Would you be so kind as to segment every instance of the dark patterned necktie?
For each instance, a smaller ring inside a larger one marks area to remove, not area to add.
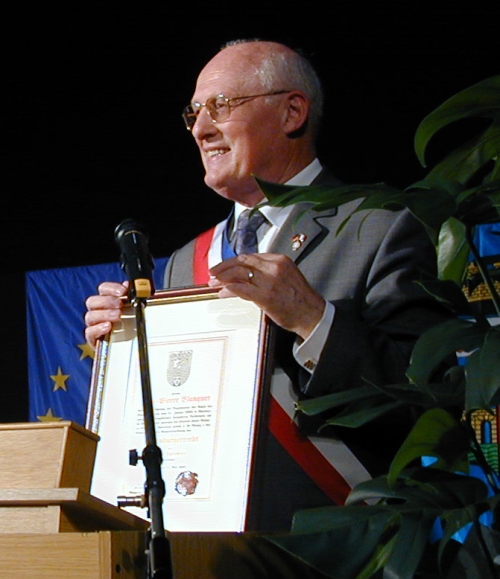
[[[238,219],[236,232],[235,251],[237,255],[244,254],[256,253],[258,249],[257,242],[257,237],[256,233],[258,228],[264,223],[265,218],[259,210],[253,211],[246,209],[240,215]]]

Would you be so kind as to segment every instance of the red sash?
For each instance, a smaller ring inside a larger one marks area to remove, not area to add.
[[[206,285],[209,280],[209,274],[208,255],[215,228],[206,231],[198,236],[195,240],[195,245],[193,259],[193,277],[195,285]]]
[[[343,505],[351,488],[343,477],[316,447],[308,437],[304,435],[293,420],[281,406],[275,397],[271,397],[268,425],[270,431],[287,452],[325,494],[337,505]]]

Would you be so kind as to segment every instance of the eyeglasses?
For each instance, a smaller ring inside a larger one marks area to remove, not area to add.
[[[286,90],[281,90],[273,92],[247,96],[233,97],[226,97],[223,93],[208,99],[205,103],[193,102],[184,109],[182,115],[187,129],[191,131],[203,107],[206,107],[213,123],[226,121],[229,117],[232,109],[240,104],[256,98],[284,94],[292,91]],[[241,101],[236,104],[235,101]]]

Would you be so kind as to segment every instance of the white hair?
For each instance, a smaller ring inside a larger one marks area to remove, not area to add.
[[[321,82],[310,61],[298,51],[289,49],[289,51],[278,51],[274,53],[270,52],[264,59],[260,68],[256,71],[263,85],[263,89],[271,92],[275,90],[299,90],[304,93],[309,100],[311,105],[309,120],[309,126],[312,133],[317,134],[323,113],[323,107],[324,97]],[[231,46],[252,42],[265,42],[260,39],[241,39],[229,41],[222,46],[221,50]]]

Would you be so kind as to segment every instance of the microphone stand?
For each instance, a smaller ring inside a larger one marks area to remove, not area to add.
[[[138,342],[140,371],[141,377],[146,446],[143,451],[142,457],[135,457],[135,461],[141,458],[146,470],[146,478],[144,496],[144,501],[148,506],[151,523],[149,534],[149,545],[147,551],[149,575],[150,579],[172,579],[173,575],[169,542],[165,532],[162,506],[165,493],[165,486],[161,473],[162,453],[156,442],[156,436],[150,378],[146,331],[144,311],[146,306],[146,299],[134,297],[131,302],[135,312]],[[130,458],[133,465],[134,458]]]
[[[141,384],[146,445],[140,457],[136,450],[131,450],[129,461],[131,465],[137,465],[138,459],[142,460],[146,470],[146,479],[144,487],[144,494],[140,501],[133,501],[130,505],[148,507],[148,515],[151,520],[148,546],[146,550],[148,565],[148,579],[173,579],[169,540],[166,536],[162,506],[165,493],[165,484],[161,476],[162,453],[157,444],[151,386],[145,317],[146,300],[154,291],[152,271],[154,264],[147,248],[147,237],[135,221],[127,218],[115,230],[115,238],[121,249],[121,266],[126,272],[130,283],[129,294],[130,302],[135,312]]]

